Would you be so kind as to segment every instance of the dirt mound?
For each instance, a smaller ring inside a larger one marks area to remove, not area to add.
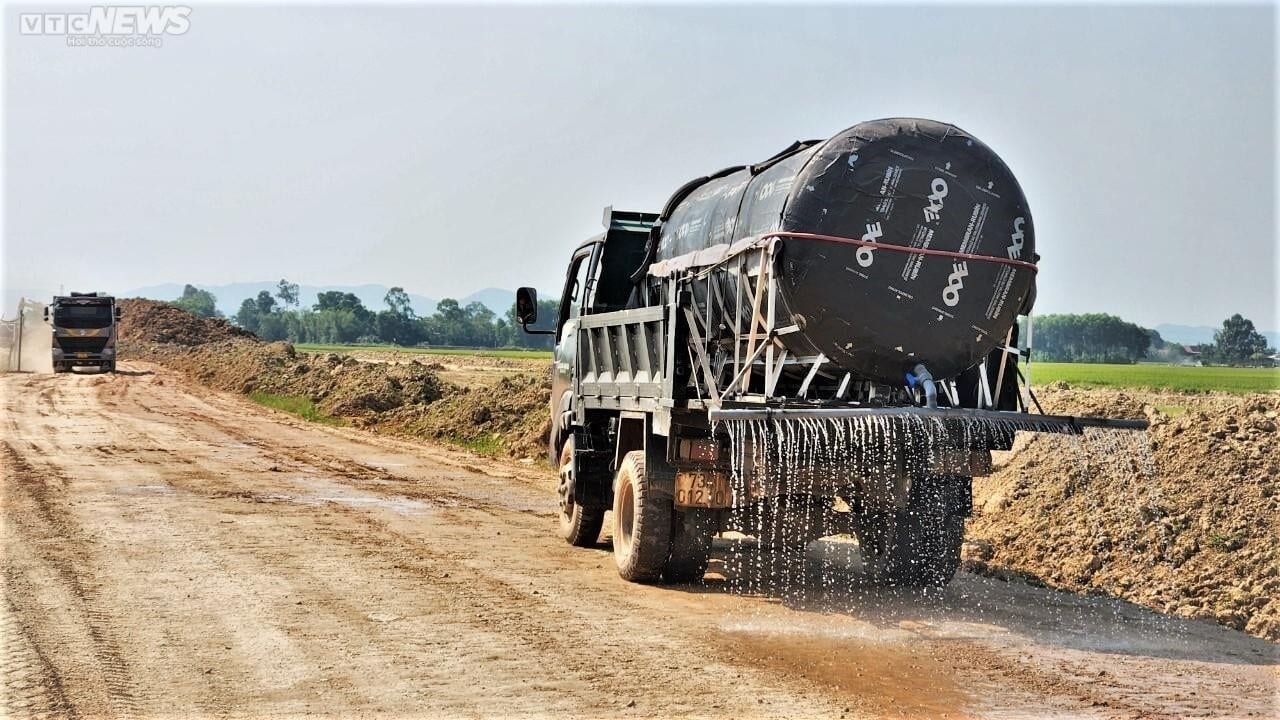
[[[224,319],[197,316],[167,303],[152,300],[131,298],[118,300],[117,304],[122,310],[122,318],[119,324],[120,342],[124,349],[152,344],[171,344],[185,346],[193,346],[237,338],[257,341],[256,336]]]
[[[218,388],[246,394],[261,393],[308,398],[325,415],[352,420],[361,425],[369,425],[392,419],[383,415],[390,413],[398,415],[424,412],[427,406],[439,399],[448,389],[428,366],[415,362],[396,364],[359,362],[347,356],[336,354],[323,355],[299,353],[287,342],[249,343],[236,339],[207,344],[193,348],[167,348],[157,352],[157,360],[183,371],[203,383]]]
[[[455,387],[452,392],[429,408],[427,413],[419,417],[406,419],[402,429],[412,434],[461,444],[482,452],[507,454],[519,458],[545,459],[549,435],[548,400],[550,392],[550,374],[517,374],[504,377],[489,387]]]
[[[1041,392],[1046,412],[1149,418],[1149,433],[1093,433],[1083,438],[1023,436],[990,477],[974,479],[975,510],[965,555],[970,569],[997,575],[1018,575],[1056,587],[1113,595],[1182,617],[1208,619],[1270,639],[1280,639],[1280,439],[1280,398],[1272,395],[1237,396],[1078,390],[1058,386]]]
[[[347,355],[298,353],[289,342],[268,343],[224,321],[201,318],[166,304],[145,300],[124,300],[123,334],[134,341],[126,347],[127,357],[143,358],[167,365],[208,386],[239,393],[307,398],[320,414],[379,431],[449,441],[483,453],[542,459],[549,429],[546,410],[550,376],[546,374],[515,373],[479,387],[462,387],[441,381],[438,361],[364,362]]]

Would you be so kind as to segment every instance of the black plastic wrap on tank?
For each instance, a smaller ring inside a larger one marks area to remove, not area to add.
[[[1022,190],[1005,164],[986,145],[954,126],[928,120],[895,118],[861,123],[821,143],[794,149],[790,154],[710,180],[681,199],[663,224],[655,259],[659,260],[769,232],[783,233],[777,266],[781,305],[780,324],[796,323],[801,331],[781,336],[790,351],[801,356],[822,355],[857,376],[897,386],[917,363],[924,363],[935,378],[951,378],[980,361],[1004,340],[1019,313],[1029,310],[1034,297],[1035,269],[1024,265],[898,251],[825,239],[787,237],[785,233],[805,233],[908,248],[1027,262],[1035,261],[1033,224]]]

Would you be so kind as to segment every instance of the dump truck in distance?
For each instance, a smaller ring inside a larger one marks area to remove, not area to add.
[[[121,318],[121,309],[117,306],[113,297],[100,293],[72,293],[67,296],[55,296],[45,311],[45,319],[52,324],[52,342],[53,368],[55,373],[69,372],[73,367],[96,367],[105,372],[116,372],[117,321]]]
[[[1009,448],[1017,431],[1081,434],[1087,428],[1140,429],[1145,421],[1044,415],[1018,369],[1030,359],[1029,343],[1020,341],[1018,320],[1031,312],[1038,267],[1030,209],[1013,175],[990,148],[957,127],[927,120],[897,118],[861,123],[824,141],[797,142],[762,163],[728,168],[682,185],[659,213],[605,211],[605,232],[578,246],[571,256],[554,329],[529,330],[537,320],[537,293],[529,287],[517,291],[517,315],[527,331],[555,334],[550,452],[559,470],[560,530],[572,545],[593,545],[612,509],[614,555],[621,575],[630,581],[690,581],[704,575],[715,534],[735,530],[766,544],[802,545],[835,532],[856,535],[867,575],[889,585],[938,586],[948,582],[958,566],[973,477],[990,472],[992,450]]]

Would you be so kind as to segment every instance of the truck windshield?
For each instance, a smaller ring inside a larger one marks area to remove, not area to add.
[[[54,312],[54,324],[59,327],[66,328],[103,328],[112,325],[112,308],[107,305],[92,305],[90,306],[69,306],[56,308]]]

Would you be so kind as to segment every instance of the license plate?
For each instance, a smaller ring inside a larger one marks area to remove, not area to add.
[[[88,358],[90,354],[91,353],[83,352],[79,352],[75,354],[76,358],[81,359]]]
[[[724,508],[732,505],[727,473],[712,471],[681,471],[676,474],[675,489],[675,505],[682,507]]]

